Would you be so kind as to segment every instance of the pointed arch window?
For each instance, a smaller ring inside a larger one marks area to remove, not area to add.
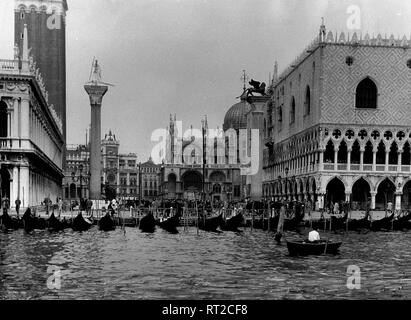
[[[306,116],[310,115],[311,111],[311,95],[310,88],[311,87],[307,86],[305,95],[304,110],[304,115]]]
[[[290,111],[290,124],[294,124],[295,122],[295,111],[296,113],[295,99],[293,96],[292,99]]]
[[[365,109],[363,108],[372,109],[376,109],[377,107],[377,100],[378,92],[376,84],[369,78],[368,77],[361,81],[357,87],[356,94],[356,108]]]
[[[281,125],[283,119],[282,118],[282,107],[279,107],[278,110],[278,121]]]

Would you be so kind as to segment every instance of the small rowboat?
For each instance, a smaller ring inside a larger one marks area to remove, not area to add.
[[[86,219],[83,217],[81,211],[76,218],[74,218],[72,225],[73,232],[74,231],[85,231],[89,230],[92,226],[93,224],[90,220]]]
[[[290,255],[293,256],[299,255],[302,256],[312,255],[333,254],[337,254],[342,243],[343,242],[335,242],[323,240],[322,241],[314,242],[313,243],[306,241],[287,241],[287,247]]]

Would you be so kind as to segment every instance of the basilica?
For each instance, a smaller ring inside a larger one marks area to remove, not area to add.
[[[323,24],[318,36],[289,67],[280,75],[275,71],[269,91],[270,99],[266,106],[264,121],[264,152],[263,192],[265,197],[280,200],[284,199],[301,201],[310,200],[320,211],[336,202],[345,201],[350,203],[353,210],[365,210],[384,211],[391,202],[397,210],[406,209],[410,206],[411,184],[411,97],[411,39],[365,35],[328,32]]]

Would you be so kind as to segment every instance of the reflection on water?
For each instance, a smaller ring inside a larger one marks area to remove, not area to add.
[[[144,234],[136,229],[128,228],[125,233],[120,230],[110,233],[103,233],[96,229],[83,233],[68,231],[58,234],[39,232],[34,235],[28,235],[21,231],[0,234],[0,299],[300,299],[411,299],[411,249],[411,234],[402,232],[331,234],[332,239],[344,241],[340,255],[315,257],[289,257],[286,245],[278,246],[274,240],[274,234],[248,229],[243,234],[227,233],[216,234],[201,232],[198,236],[195,228],[175,236],[159,230],[153,234]],[[347,267],[356,264],[361,270],[361,290],[351,290],[347,288]],[[47,280],[52,274],[46,272],[49,266],[58,266],[62,271],[60,290],[50,290],[47,286]],[[286,239],[297,239],[303,237],[293,233],[287,233]]]

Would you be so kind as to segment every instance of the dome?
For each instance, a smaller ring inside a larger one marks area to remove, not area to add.
[[[248,103],[244,100],[242,100],[242,101],[232,106],[228,111],[225,116],[223,127],[223,130],[226,131],[232,128],[236,130],[242,129],[246,129],[247,127],[247,120],[246,116],[248,112],[252,109],[249,103]]]

